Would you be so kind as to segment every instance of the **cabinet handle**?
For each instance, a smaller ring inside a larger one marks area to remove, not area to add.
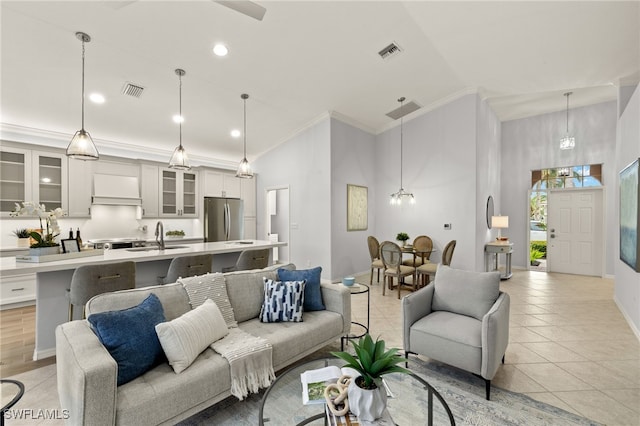
[[[145,210],[144,207],[142,210],[142,214],[145,215]]]
[[[14,291],[23,291],[26,289],[23,287],[21,288],[17,288],[11,289],[12,293]]]
[[[88,210],[88,214],[91,215],[91,209],[89,206]]]

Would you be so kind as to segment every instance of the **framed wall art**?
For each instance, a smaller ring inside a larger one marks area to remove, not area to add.
[[[364,186],[347,184],[347,231],[360,231],[368,229],[368,188]]]
[[[639,184],[640,166],[640,158],[636,160],[620,172],[620,259],[635,271],[640,273],[640,262],[638,258],[640,251],[640,242],[638,238],[638,230],[640,227],[639,205],[640,199],[640,188]]]

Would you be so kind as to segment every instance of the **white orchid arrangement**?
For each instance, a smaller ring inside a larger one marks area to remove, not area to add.
[[[38,216],[40,223],[41,232],[31,231],[29,236],[37,242],[30,246],[31,248],[44,247],[52,247],[60,245],[54,240],[60,233],[60,228],[58,222],[58,218],[62,217],[66,214],[63,209],[59,208],[49,211],[47,211],[44,203],[39,205],[33,202],[25,202],[21,204],[15,203],[16,209],[9,215],[13,217],[27,215],[34,216]],[[45,225],[43,228],[43,219]]]

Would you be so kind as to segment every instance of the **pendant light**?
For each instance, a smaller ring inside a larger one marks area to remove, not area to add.
[[[179,145],[174,151],[169,163],[169,168],[181,170],[187,170],[191,169],[188,157],[186,152],[182,145],[182,113],[181,106],[182,82],[181,78],[187,73],[181,69],[176,69],[175,72],[179,78],[179,116],[178,120],[179,124]]]
[[[396,192],[392,194],[391,193],[390,204],[400,206],[404,199],[408,199],[410,204],[415,204],[415,198],[413,193],[406,191],[403,187],[402,182],[403,142],[403,116],[401,116],[400,135],[400,189]],[[405,97],[402,97],[397,100],[401,103],[400,113],[402,114],[403,104]]]
[[[95,145],[89,133],[84,128],[84,106],[85,92],[84,88],[85,84],[84,74],[85,66],[85,43],[89,43],[91,39],[90,36],[82,32],[76,32],[76,36],[82,43],[82,102],[81,129],[76,132],[73,137],[66,150],[66,155],[71,158],[83,160],[98,160],[99,154]]]
[[[244,105],[244,128],[243,132],[244,142],[244,154],[243,158],[240,163],[237,170],[236,177],[250,179],[254,177],[251,167],[246,157],[246,101],[250,96],[247,94],[242,94],[240,99],[243,99]]]
[[[567,98],[566,117],[566,131],[565,136],[560,139],[560,150],[567,150],[575,148],[575,137],[571,136],[569,132],[568,126],[569,116],[569,97],[573,92],[568,92],[563,94]]]

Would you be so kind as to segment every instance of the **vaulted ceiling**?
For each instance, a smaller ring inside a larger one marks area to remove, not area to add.
[[[178,126],[171,117],[178,112],[178,78],[173,70],[184,68],[182,101],[184,146],[197,164],[216,159],[235,163],[242,157],[242,140],[230,137],[231,129],[242,129],[243,107],[240,95],[247,92],[247,148],[250,161],[329,112],[375,134],[397,124],[384,114],[398,107],[397,98],[403,96],[423,106],[414,116],[466,93],[479,92],[503,121],[565,109],[565,91],[572,91],[571,108],[615,99],[620,81],[637,81],[640,71],[640,3],[603,1],[491,2],[373,1],[259,1],[268,10],[261,22],[212,1],[1,1],[1,100],[3,132],[48,130],[59,135],[62,143],[80,128],[81,44],[74,32],[83,30],[93,38],[86,46],[86,93],[101,92],[107,101],[100,105],[86,101],[85,126],[100,148],[139,151],[141,156],[169,156],[178,142]],[[145,87],[141,98],[122,95],[122,88],[128,82]],[[403,51],[385,61],[377,53],[394,41]],[[221,58],[211,54],[216,42],[227,44],[230,54]]]

